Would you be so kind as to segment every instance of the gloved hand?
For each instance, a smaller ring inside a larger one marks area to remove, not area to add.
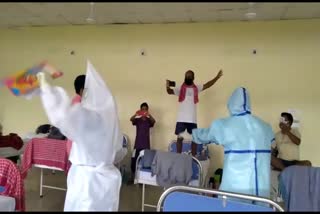
[[[45,76],[45,73],[41,72],[40,72],[36,75],[40,85],[40,88],[43,89],[49,87],[48,81],[47,83]]]

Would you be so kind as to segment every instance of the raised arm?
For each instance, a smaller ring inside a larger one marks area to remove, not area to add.
[[[218,79],[220,79],[223,74],[223,72],[221,69],[216,76],[216,77],[209,81],[203,85],[203,90],[205,90],[211,87],[212,86],[216,83]]]
[[[72,108],[70,99],[64,90],[60,87],[52,87],[46,82],[45,77],[43,73],[40,73],[36,76],[39,80],[41,93],[40,94],[42,103],[45,111],[51,124],[56,127],[59,128],[62,133],[69,138],[72,139],[76,136],[76,133],[79,127],[79,113],[80,109],[78,105],[73,107]]]
[[[46,82],[45,77],[43,73],[38,73],[37,78],[39,79],[41,94],[40,92],[41,99],[44,109],[51,124],[59,129],[64,135],[75,143],[80,142],[76,140],[84,136],[84,133],[88,132],[88,136],[90,132],[90,134],[95,135],[96,131],[103,126],[107,124],[100,114],[95,111],[90,110],[85,108],[80,105],[71,105],[71,100],[68,96],[64,89],[60,87],[52,87]],[[120,140],[116,140],[115,142],[120,142]],[[117,117],[114,114],[113,117]]]

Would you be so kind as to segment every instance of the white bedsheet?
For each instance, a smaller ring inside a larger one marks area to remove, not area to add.
[[[11,211],[15,211],[15,199],[11,197],[5,196],[0,195],[0,212]]]

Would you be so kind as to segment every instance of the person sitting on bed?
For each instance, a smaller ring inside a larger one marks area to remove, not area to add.
[[[294,165],[312,166],[310,160],[305,160],[299,161],[299,147],[301,143],[301,136],[298,130],[291,127],[293,122],[293,117],[290,113],[284,112],[281,115],[279,126],[281,130],[275,135],[276,144],[273,146],[273,150],[271,160],[271,165],[277,170],[281,171],[287,167]]]
[[[131,166],[132,176],[134,177],[136,166],[136,159],[138,158],[140,151],[147,149],[150,149],[150,130],[154,125],[156,121],[155,120],[149,112],[149,108],[147,103],[142,103],[140,106],[140,110],[135,113],[130,119],[130,120],[135,127],[136,125],[136,136],[133,154],[132,155]]]

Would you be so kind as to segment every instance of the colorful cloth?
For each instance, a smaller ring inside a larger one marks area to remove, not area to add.
[[[47,63],[48,62],[43,62],[39,64],[30,68],[22,70],[15,74],[5,78],[1,81],[1,85],[5,85],[15,96],[27,96],[33,94],[39,87],[39,82],[36,76],[37,73],[42,72],[48,72],[53,79],[63,76],[63,73]]]
[[[189,86],[184,83],[183,83],[181,87],[180,93],[179,96],[179,102],[183,102],[186,96],[186,92],[187,88],[191,88],[189,87],[193,88],[194,92],[194,102],[195,104],[199,102],[198,93],[198,89],[196,85],[194,84],[191,86]]]

